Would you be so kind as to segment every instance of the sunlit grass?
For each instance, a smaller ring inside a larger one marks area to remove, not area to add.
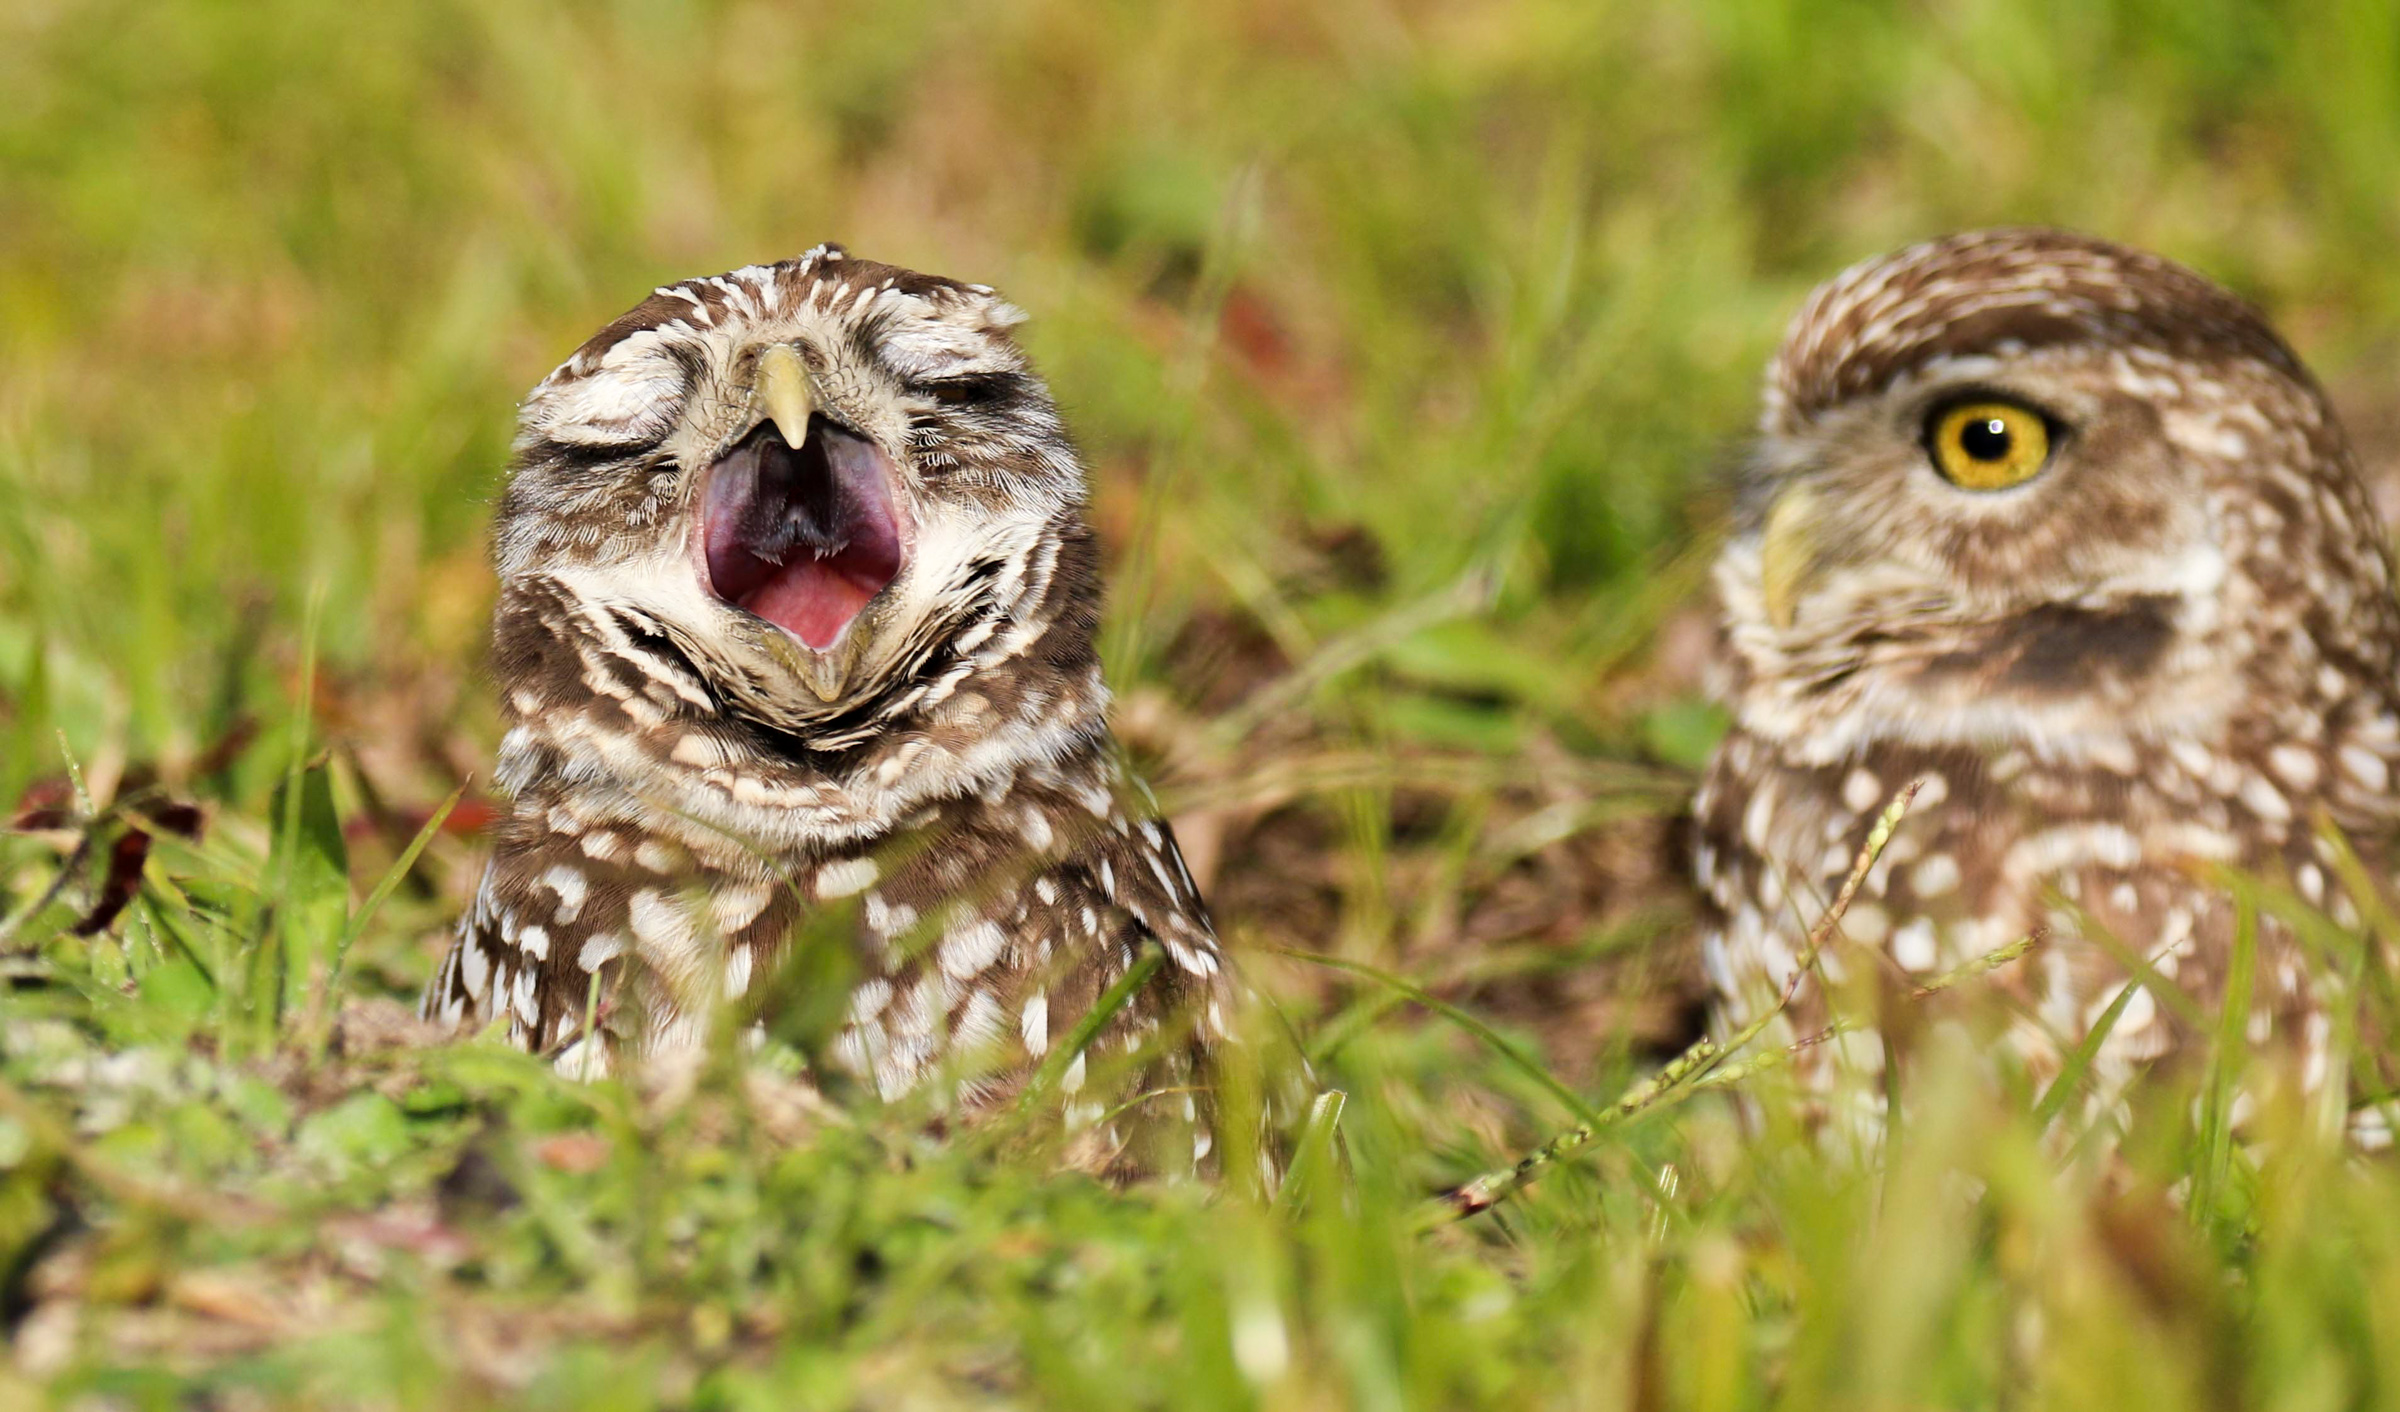
[[[1805,288],[1850,260],[1944,228],[2027,220],[2076,225],[2187,259],[2268,306],[2363,427],[2389,429],[2400,297],[2400,10],[2378,2],[1853,3],[1291,5],[207,5],[63,0],[0,13],[0,805],[51,811],[0,851],[0,1310],[14,1343],[7,1392],[89,1407],[1752,1406],[2400,1406],[2400,1180],[2338,1140],[2342,1101],[2377,1095],[2377,1064],[2304,1101],[2281,1060],[2220,1039],[2203,1069],[2123,1100],[1992,1063],[1997,1018],[1971,979],[1903,1006],[1906,1120],[1891,1143],[1812,1138],[1770,1050],[1732,1058],[1729,1082],[1613,1119],[1479,1217],[1427,1226],[1428,1198],[1519,1161],[1651,1076],[1690,942],[1670,823],[1716,729],[1693,671],[1693,602],[1762,361]],[[712,1067],[690,1103],[662,1107],[489,1047],[418,1048],[400,1017],[472,882],[479,785],[495,733],[480,658],[491,585],[481,542],[517,396],[589,332],[661,281],[790,254],[825,238],[1008,292],[1087,452],[1114,578],[1106,645],[1128,741],[1157,778],[1233,935],[1342,1103],[1282,1201],[1053,1176],[1037,1132],[935,1145],[916,1111],[808,1099],[779,1057]],[[2389,987],[2362,981],[2336,1053],[2364,1057],[2388,1033]],[[2320,920],[2325,966],[2360,977],[2367,952]],[[1490,1043],[1376,978],[1397,977],[1492,1031]]]

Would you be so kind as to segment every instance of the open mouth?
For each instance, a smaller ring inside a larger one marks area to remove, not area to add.
[[[702,503],[702,544],[710,586],[720,598],[786,630],[814,651],[832,649],[865,606],[897,577],[905,563],[900,524],[892,499],[891,463],[875,445],[818,415],[809,416],[803,446],[793,447],[773,421],[765,421],[717,462],[708,479]]]

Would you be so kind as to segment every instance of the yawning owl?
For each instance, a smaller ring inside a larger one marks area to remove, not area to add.
[[[1094,637],[1099,587],[1082,470],[1049,394],[1009,334],[1022,315],[989,289],[860,260],[825,245],[792,260],[666,286],[591,338],[526,400],[499,523],[495,664],[508,720],[497,779],[513,800],[478,895],[424,1002],[430,1018],[505,1023],[510,1039],[584,1071],[626,1055],[693,1052],[724,1005],[752,1013],[796,926],[837,907],[854,913],[856,971],[831,1059],[893,1099],[939,1077],[945,1099],[970,1112],[1012,1092],[1113,986],[1122,1005],[1061,1074],[1071,1120],[1088,1128],[1112,1096],[1086,1085],[1086,1061],[1139,1072],[1170,1119],[1192,1120],[1194,1053],[1226,1032],[1227,976],[1206,910],[1172,837],[1116,763]]]

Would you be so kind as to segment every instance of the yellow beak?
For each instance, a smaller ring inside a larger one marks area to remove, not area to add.
[[[796,350],[788,344],[774,344],[760,352],[752,392],[753,405],[774,424],[787,444],[796,449],[806,444],[814,402],[812,380]],[[818,698],[829,703],[840,697],[863,646],[865,634],[855,630],[829,651],[817,652],[777,634],[769,641]]]
[[[1817,539],[1817,497],[1805,485],[1793,484],[1780,492],[1768,512],[1762,532],[1760,548],[1760,584],[1763,603],[1770,621],[1778,628],[1790,628],[1799,602],[1824,565],[1824,552]]]
[[[820,652],[781,635],[771,635],[766,639],[770,649],[822,702],[831,703],[841,696],[864,648],[867,634],[862,631],[853,631],[829,650]]]
[[[787,344],[775,344],[760,352],[753,392],[754,403],[774,423],[788,445],[799,449],[806,441],[813,402],[809,374],[794,348]]]

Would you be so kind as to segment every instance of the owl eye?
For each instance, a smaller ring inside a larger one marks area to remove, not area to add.
[[[2052,437],[2048,420],[2040,413],[2022,405],[1994,399],[1982,399],[1952,405],[1934,414],[1927,431],[1929,449],[1939,472],[1956,486],[1975,491],[1996,491],[2019,485],[2041,472],[2050,457]]]
[[[984,406],[1002,400],[1011,389],[1014,379],[1002,374],[978,374],[928,381],[920,385],[935,401],[947,406]]]

